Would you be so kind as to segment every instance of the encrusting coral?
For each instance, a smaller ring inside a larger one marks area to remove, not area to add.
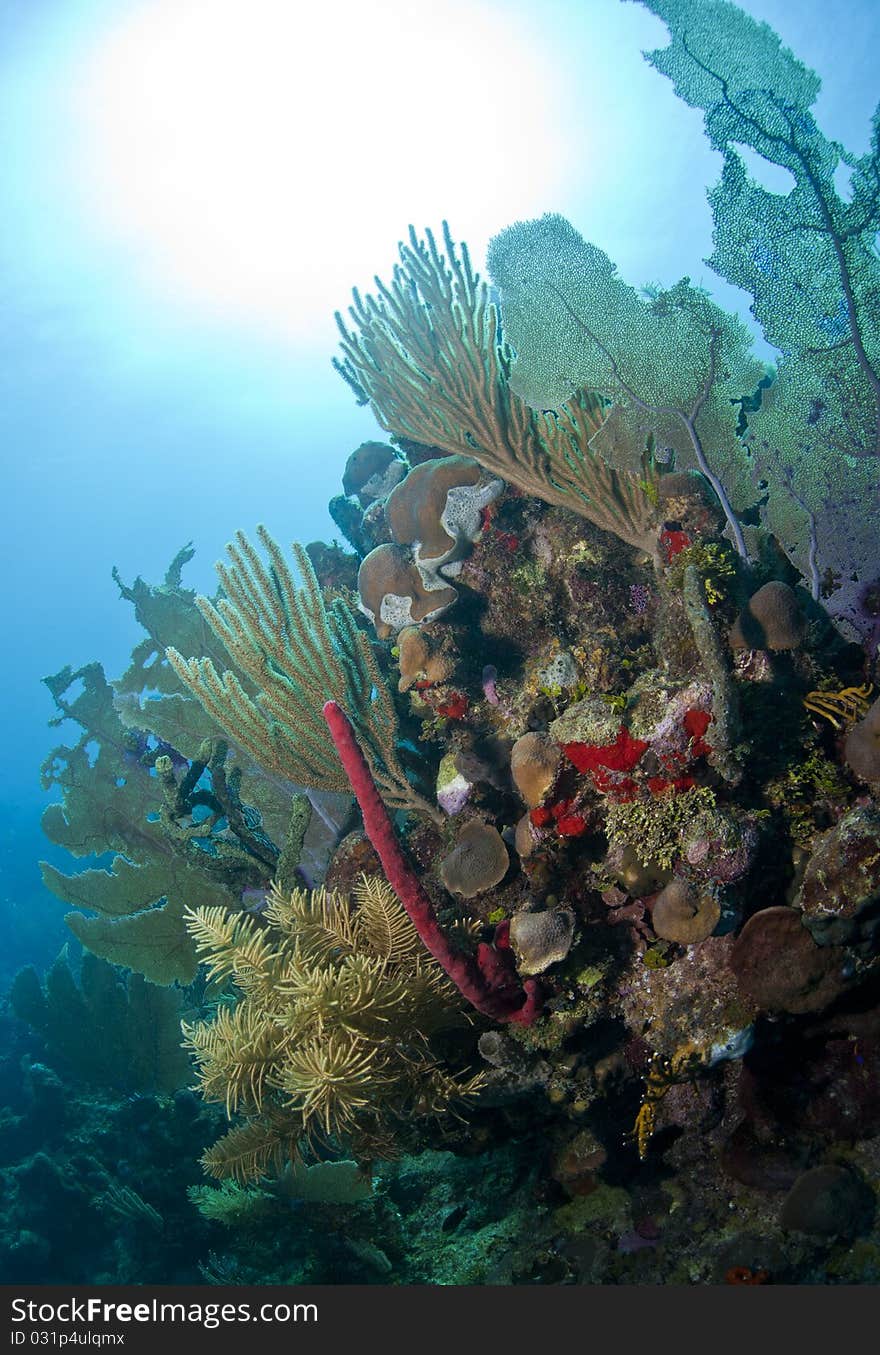
[[[359,607],[373,623],[379,639],[385,639],[401,629],[432,621],[443,615],[457,600],[458,592],[437,573],[427,578],[409,554],[396,544],[385,543],[372,550],[361,563],[358,574]]]
[[[704,940],[713,933],[719,921],[721,909],[717,898],[708,892],[699,894],[681,878],[675,878],[661,890],[654,901],[651,912],[651,920],[654,931],[659,937],[685,945],[697,943]]]
[[[443,615],[458,597],[448,579],[460,571],[460,563],[482,530],[484,511],[504,488],[500,479],[488,479],[476,461],[461,455],[432,459],[413,467],[401,478],[384,502],[384,519],[394,541],[376,546],[362,561],[358,573],[359,607],[371,620],[382,640],[401,628],[434,620]]]
[[[782,581],[771,580],[755,592],[737,619],[730,633],[730,644],[733,649],[767,649],[776,651],[796,649],[802,641],[804,625],[794,590]]]
[[[545,733],[531,732],[523,735],[514,745],[511,752],[511,776],[530,810],[540,805],[556,781],[562,758],[560,746]]]
[[[576,916],[570,910],[558,909],[553,911],[523,912],[515,914],[511,921],[510,932],[511,942],[517,956],[519,971],[527,975],[539,974],[565,959],[572,946]]]
[[[487,480],[479,465],[470,457],[452,456],[428,461],[411,469],[390,494],[385,505],[386,519],[395,542],[413,546],[417,566],[434,570],[453,561],[460,545],[473,541],[480,532],[482,511],[504,488],[499,480]]]
[[[466,824],[458,836],[451,852],[440,862],[440,871],[444,884],[449,891],[465,898],[470,898],[497,885],[506,874],[510,863],[509,854],[496,827],[473,820]]]
[[[443,647],[444,634],[434,635],[427,629],[417,626],[410,626],[401,631],[398,637],[398,664],[400,672],[398,691],[405,692],[420,681],[433,685],[440,684],[451,678],[455,670],[455,656]]]

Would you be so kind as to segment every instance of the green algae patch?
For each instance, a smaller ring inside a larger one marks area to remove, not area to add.
[[[632,1226],[629,1196],[623,1188],[600,1184],[596,1190],[585,1196],[578,1197],[555,1211],[553,1218],[556,1225],[568,1233],[576,1235],[590,1231],[597,1227],[616,1232],[624,1232]]]

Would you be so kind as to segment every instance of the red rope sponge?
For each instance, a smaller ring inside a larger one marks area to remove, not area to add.
[[[333,700],[323,706],[324,717],[362,813],[365,831],[380,860],[387,879],[403,905],[422,941],[465,998],[481,1013],[497,1021],[531,1025],[540,1013],[542,1002],[539,984],[533,978],[521,984],[514,968],[512,951],[481,943],[474,959],[455,950],[440,926],[432,902],[399,844],[390,815],[376,788],[369,766],[358,744],[352,725],[343,709]]]

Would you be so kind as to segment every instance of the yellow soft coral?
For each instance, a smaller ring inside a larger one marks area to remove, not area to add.
[[[287,896],[274,886],[262,918],[230,914],[222,908],[203,908],[187,913],[187,924],[213,980],[232,980],[233,990],[208,1019],[182,1026],[196,1063],[202,1095],[244,1119],[205,1153],[202,1162],[208,1174],[244,1183],[297,1159],[303,1142],[313,1138],[343,1140],[370,1156],[378,1143],[389,1142],[402,1116],[443,1114],[455,1100],[473,1095],[482,1085],[482,1075],[468,1076],[441,1067],[430,1052],[429,1035],[464,1021],[461,998],[438,964],[426,952],[400,902],[384,879],[362,876],[351,903],[335,892],[297,890]]]

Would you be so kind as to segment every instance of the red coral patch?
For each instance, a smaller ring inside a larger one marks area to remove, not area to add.
[[[679,553],[691,545],[691,540],[688,534],[682,530],[664,529],[660,535],[659,542],[665,554],[667,565]]]
[[[563,752],[579,771],[595,773],[600,769],[626,772],[634,768],[647,748],[648,742],[633,738],[625,727],[621,726],[613,744],[603,745],[593,745],[577,742],[563,744]]]
[[[467,696],[459,693],[452,693],[448,701],[440,704],[436,708],[436,712],[439,716],[452,720],[462,719],[469,709],[469,700]]]
[[[672,779],[661,777],[653,777],[648,779],[647,784],[650,793],[655,796],[664,795],[667,791],[680,792],[692,788],[695,784],[694,778],[686,775]]]
[[[708,756],[712,750],[704,736],[713,717],[709,712],[694,708],[686,712],[683,719],[683,727],[691,739],[690,752],[693,757]]]

